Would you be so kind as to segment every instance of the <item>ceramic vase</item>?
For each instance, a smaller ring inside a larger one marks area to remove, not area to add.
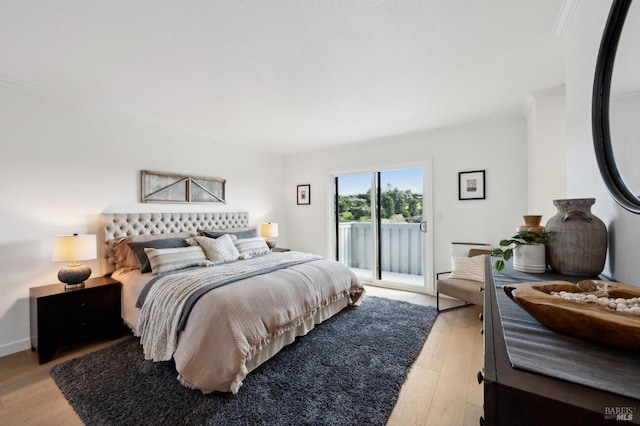
[[[550,232],[547,250],[547,259],[550,266],[555,272],[567,275],[582,276],[598,276],[604,268],[607,249],[607,230],[605,225],[601,220],[591,213],[591,207],[595,202],[595,198],[585,198],[583,199],[561,199],[552,201],[557,209],[556,214],[550,218],[546,225],[546,230]]]
[[[529,245],[519,245],[513,249],[513,268],[518,271],[532,273],[544,273],[547,269],[545,245],[541,244],[533,244]]]
[[[524,225],[519,226],[516,228],[516,232],[528,231],[536,233],[540,233],[544,231],[545,227],[540,225],[542,217],[542,215],[523,215]]]

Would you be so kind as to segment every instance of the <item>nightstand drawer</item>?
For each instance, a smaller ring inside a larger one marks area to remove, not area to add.
[[[118,285],[111,285],[80,292],[76,292],[68,294],[53,296],[40,301],[42,312],[50,319],[61,317],[75,316],[84,313],[107,309],[119,304],[120,293]]]
[[[87,315],[82,315],[70,316],[66,318],[59,318],[48,322],[42,326],[42,332],[52,340],[60,344],[65,344],[85,339],[91,336],[113,334],[113,330],[118,328],[120,320],[119,315],[113,309],[109,310],[97,311]]]

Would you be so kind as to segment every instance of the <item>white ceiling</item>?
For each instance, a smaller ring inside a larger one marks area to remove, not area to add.
[[[564,4],[560,0],[111,0],[0,0],[0,79],[131,114],[221,141],[283,152],[298,151],[443,127],[523,111],[528,92],[563,84],[564,77],[562,39],[554,34],[554,26]]]

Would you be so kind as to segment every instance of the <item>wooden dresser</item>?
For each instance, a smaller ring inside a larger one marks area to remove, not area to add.
[[[480,420],[480,424],[513,426],[522,425],[540,426],[566,425],[609,425],[640,424],[640,399],[622,395],[632,393],[640,394],[640,382],[636,381],[640,374],[637,361],[629,363],[629,357],[640,359],[640,354],[627,353],[622,355],[614,350],[596,345],[588,351],[584,350],[584,345],[576,345],[576,351],[569,350],[564,352],[566,359],[580,359],[587,351],[592,358],[602,357],[603,362],[600,368],[607,369],[608,363],[615,364],[618,371],[624,371],[628,374],[625,391],[616,390],[614,386],[604,385],[605,390],[512,366],[507,347],[514,343],[504,329],[510,325],[503,324],[506,309],[499,310],[499,303],[515,303],[510,300],[504,302],[502,285],[523,282],[558,280],[577,282],[585,277],[570,277],[552,273],[538,274],[523,274],[508,268],[502,272],[493,271],[491,262],[487,262],[486,269],[484,316],[484,343],[485,349],[484,371],[478,372],[478,379],[484,385],[484,415]],[[528,322],[532,319],[527,312],[516,306],[516,310],[512,309],[510,315],[525,316]],[[536,344],[537,334],[532,329],[530,341]],[[554,363],[557,358],[549,357],[548,363]],[[545,328],[544,332],[554,334]]]

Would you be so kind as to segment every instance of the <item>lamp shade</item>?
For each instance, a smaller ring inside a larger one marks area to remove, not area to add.
[[[57,262],[75,262],[83,260],[91,260],[97,258],[96,236],[87,234],[82,235],[76,234],[71,235],[63,235],[55,236],[53,246],[52,261]]]
[[[97,258],[96,235],[82,235],[74,234],[72,235],[62,235],[54,237],[52,260],[55,262],[73,262],[59,270],[58,275],[58,279],[65,284],[65,288],[70,289],[84,286],[84,281],[89,278],[91,274],[91,270],[88,266],[78,263],[79,260],[91,260]]]
[[[270,223],[262,223],[261,226],[261,236],[265,237],[266,238],[273,238],[278,236],[278,224],[269,222]]]

